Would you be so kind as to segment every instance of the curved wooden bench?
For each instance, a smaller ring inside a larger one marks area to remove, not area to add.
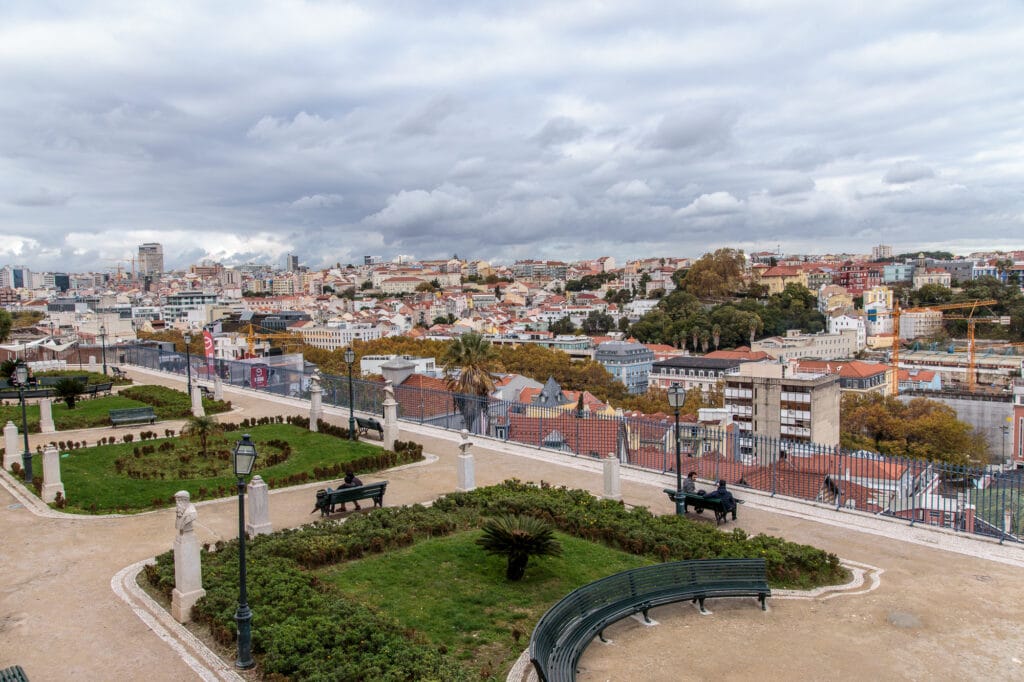
[[[596,634],[604,642],[603,631],[607,626],[625,617],[642,612],[648,622],[648,610],[656,606],[688,600],[699,603],[701,612],[705,614],[704,603],[706,598],[747,596],[758,597],[763,611],[770,592],[767,582],[765,561],[761,559],[718,559],[671,562],[639,568],[612,575],[579,588],[558,602],[541,617],[530,639],[530,658],[542,682],[575,681],[578,660]]]

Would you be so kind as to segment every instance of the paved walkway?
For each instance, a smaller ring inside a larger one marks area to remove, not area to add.
[[[738,526],[750,533],[764,532],[819,546],[848,559],[879,568],[880,581],[848,594],[799,599],[771,598],[766,614],[744,599],[708,602],[713,616],[701,616],[689,605],[671,605],[651,611],[659,626],[647,627],[630,618],[608,629],[611,644],[594,643],[581,659],[581,682],[602,680],[761,679],[1024,679],[1024,551],[994,561],[850,529],[793,514],[767,511],[754,501],[744,506]],[[135,680],[238,679],[228,663],[204,658],[186,636],[176,635],[124,588],[132,584],[127,568],[169,549],[174,537],[174,509],[123,517],[74,517],[32,507],[8,474],[0,474],[0,534],[0,667],[20,663],[31,679]],[[481,443],[475,448],[477,485],[488,485],[511,477],[583,487],[600,494],[602,479],[595,462],[527,453]],[[457,435],[406,425],[404,436],[423,441],[429,462],[387,472],[389,506],[426,501],[455,488]],[[200,503],[196,528],[202,542],[233,538],[238,530],[235,498]],[[313,485],[271,493],[271,516],[275,529],[309,523]],[[656,475],[624,473],[622,492],[627,503],[645,505],[657,513],[671,513],[671,505],[660,490],[670,482]],[[309,408],[297,402],[271,401],[251,392],[227,392],[238,410],[227,419],[285,413],[306,414]],[[137,374],[142,381],[182,386],[179,379]],[[331,420],[343,425],[348,414],[327,410]],[[991,553],[989,544],[977,541],[978,554]]]

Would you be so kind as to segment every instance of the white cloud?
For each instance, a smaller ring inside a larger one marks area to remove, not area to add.
[[[730,193],[721,191],[708,194],[703,194],[688,205],[676,212],[680,216],[713,216],[737,213],[743,209],[743,202],[737,199]]]
[[[883,181],[888,184],[905,184],[935,177],[935,173],[933,169],[926,165],[913,162],[899,162],[888,170],[883,177]]]
[[[643,198],[651,196],[654,192],[648,184],[642,180],[634,179],[632,180],[619,182],[612,186],[607,191],[608,195],[617,198]]]
[[[315,209],[328,208],[340,205],[343,201],[343,197],[338,194],[315,194],[302,197],[292,202],[290,207],[301,209]]]

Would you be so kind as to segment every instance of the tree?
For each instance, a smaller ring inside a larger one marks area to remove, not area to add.
[[[196,439],[199,443],[201,455],[206,455],[210,438],[219,433],[222,429],[221,424],[215,420],[212,416],[206,415],[204,416],[193,416],[188,419],[184,430],[186,434]]]
[[[569,316],[566,316],[549,325],[548,330],[555,335],[570,335],[576,333],[576,328]]]
[[[917,397],[905,404],[897,398],[874,394],[866,396],[844,395],[841,404],[841,442],[844,447],[855,449],[869,449],[885,454],[963,465],[976,461],[987,462],[989,457],[989,449],[983,437],[968,424],[959,420],[954,409],[940,402]]]
[[[488,520],[483,525],[483,535],[475,541],[489,554],[507,557],[506,578],[511,581],[517,581],[523,578],[530,556],[560,556],[562,552],[561,544],[555,539],[553,527],[543,520],[529,516],[505,514]]]
[[[463,416],[466,428],[477,433],[486,433],[487,398],[495,387],[490,372],[494,367],[497,356],[489,341],[478,333],[470,332],[453,341],[443,357],[442,363],[446,373],[449,390],[457,394],[455,398],[456,405]],[[479,431],[474,429],[479,421]]]
[[[9,337],[13,322],[13,320],[10,314],[7,310],[0,308],[0,342],[6,341]]]
[[[69,409],[75,409],[77,398],[84,392],[85,387],[81,381],[70,377],[65,377],[60,379],[54,384],[53,389],[55,397],[63,400]]]
[[[739,291],[743,282],[743,274],[746,261],[743,251],[729,248],[721,248],[710,254],[705,254],[689,268],[682,280],[683,290],[700,298],[718,298],[732,295]]]
[[[614,327],[615,321],[612,316],[604,312],[596,310],[592,310],[584,320],[582,324],[582,329],[584,333],[589,335],[604,334]]]

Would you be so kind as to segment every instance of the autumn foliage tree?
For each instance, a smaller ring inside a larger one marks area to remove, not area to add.
[[[869,396],[847,395],[843,397],[841,407],[841,443],[843,447],[856,450],[861,449],[876,451],[888,455],[914,458],[960,465],[988,462],[990,454],[986,440],[968,424],[959,420],[954,409],[940,402],[917,397],[905,403],[893,397],[874,394]]]

